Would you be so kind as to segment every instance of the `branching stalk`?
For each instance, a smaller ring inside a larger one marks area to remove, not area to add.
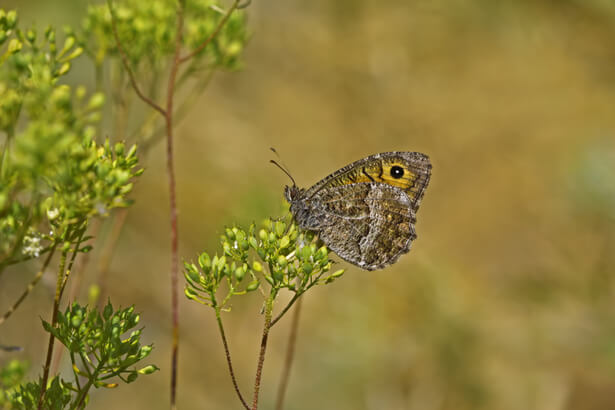
[[[258,402],[262,373],[267,345],[269,332],[271,328],[271,325],[273,306],[277,290],[273,287],[266,301],[265,306],[265,317],[262,337],[255,379],[253,401],[251,410],[258,410]]]
[[[28,285],[26,289],[18,299],[5,313],[0,319],[0,325],[6,321],[11,315],[19,306],[23,301],[30,293],[42,277],[48,266],[55,251],[57,244],[56,242],[52,247],[43,265],[39,271]]]
[[[235,0],[231,6],[227,11],[214,30],[209,37],[205,40],[194,50],[188,54],[184,56],[179,58],[179,63],[183,63],[189,60],[206,48],[217,35],[226,23],[234,11],[239,8],[241,0]]]
[[[140,99],[164,116],[166,115],[165,110],[159,105],[144,94],[139,87],[137,83],[129,62],[128,57],[119,38],[116,23],[116,17],[112,5],[112,0],[106,0],[111,17],[111,24],[113,33],[124,68],[128,74],[132,86]]]
[[[40,389],[40,393],[38,405],[38,410],[42,410],[44,396],[46,391],[54,345],[55,338],[51,332],[49,337],[47,353]],[[57,316],[59,308],[61,290],[68,251],[63,251],[62,253],[57,276],[56,290],[52,315],[51,326],[54,327],[57,321]]]
[[[143,93],[137,83],[124,48],[121,43],[116,26],[116,19],[112,5],[112,0],[106,0],[111,16],[112,30],[124,68],[128,74],[132,87],[141,100],[161,114],[165,120],[166,135],[167,167],[169,190],[171,237],[171,282],[172,332],[171,383],[171,408],[175,410],[176,396],[179,336],[179,309],[178,282],[179,268],[178,245],[178,226],[175,172],[174,168],[173,139],[174,113],[174,95],[176,90],[178,73],[181,64],[189,60],[202,51],[216,37],[231,15],[240,5],[240,0],[235,0],[209,37],[194,50],[183,57],[180,55],[182,47],[184,23],[185,0],[178,1],[174,55],[170,65],[167,87],[166,104],[164,108]]]
[[[66,269],[66,264],[68,252],[67,250],[62,252],[56,285],[56,290],[52,315],[51,328],[55,327],[57,322],[57,318],[61,299],[67,280],[73,265],[81,243],[86,230],[86,226],[83,226],[76,242],[74,245],[73,253],[69,263],[68,269]],[[38,410],[42,409],[45,394],[50,371],[51,360],[53,355],[53,351],[55,338],[52,333],[50,333],[47,353],[41,385],[41,392],[39,397]]]
[[[171,282],[172,326],[173,330],[172,345],[171,370],[171,408],[176,409],[176,399],[177,377],[179,337],[179,319],[178,272],[179,268],[178,245],[178,228],[177,213],[176,186],[174,164],[173,141],[173,107],[176,78],[179,67],[180,50],[182,43],[182,36],[184,20],[184,0],[180,0],[178,5],[177,20],[176,41],[174,55],[169,76],[167,90],[167,98],[165,114],[165,118],[167,133],[167,167],[169,186],[170,212],[171,236],[171,257],[172,261],[171,272]]]
[[[278,389],[278,393],[276,403],[276,410],[282,410],[284,401],[293,361],[299,322],[302,302],[302,299],[299,299],[294,310],[294,313],[292,318],[291,327],[288,340],[285,361]]]

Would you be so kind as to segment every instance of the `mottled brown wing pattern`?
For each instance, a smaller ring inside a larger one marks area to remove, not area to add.
[[[411,207],[411,199],[403,190],[383,183],[371,182],[336,186],[319,192],[309,199],[305,200],[310,218],[306,221],[310,228],[318,232],[320,237],[327,246],[342,258],[366,270],[378,269],[393,263],[403,254],[409,251],[412,240],[417,237],[414,229],[415,215]]]
[[[403,254],[410,250],[412,240],[416,238],[414,225],[417,211],[431,175],[431,163],[426,155],[415,152],[387,152],[370,156],[355,162],[335,172],[306,190],[299,188],[295,185],[286,187],[285,196],[290,204],[290,211],[301,228],[315,231],[327,246],[343,259],[367,270],[380,269],[393,263]]]
[[[386,152],[369,156],[348,165],[333,173],[317,183],[306,192],[306,199],[316,193],[333,187],[362,182],[379,182],[399,188],[405,192],[411,200],[411,206],[415,213],[418,209],[425,190],[429,182],[431,171],[431,164],[428,156],[417,152]],[[401,175],[393,173],[396,168],[402,170]]]

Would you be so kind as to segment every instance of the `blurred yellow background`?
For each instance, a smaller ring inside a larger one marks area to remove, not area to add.
[[[242,71],[218,74],[177,130],[176,145],[181,259],[193,259],[200,250],[215,251],[225,223],[248,223],[279,215],[286,176],[270,164],[269,147],[276,147],[300,186],[307,187],[346,164],[373,153],[394,150],[420,151],[432,157],[433,175],[418,214],[417,239],[411,252],[385,271],[365,272],[341,262],[348,271],[340,281],[311,290],[305,297],[286,409],[445,410],[472,409],[600,410],[615,408],[615,3],[600,0],[538,1],[486,0],[458,1],[354,0],[270,1],[254,0],[247,10],[251,34]],[[149,361],[162,370],[112,391],[93,390],[89,408],[166,409],[169,401],[170,307],[168,194],[163,143],[156,145],[142,164],[146,170],[134,190],[135,205],[130,210],[110,267],[106,289],[114,304],[134,304],[142,314],[145,342],[156,344]],[[238,409],[212,311],[181,297],[181,335],[178,398],[179,409]],[[49,318],[54,278],[52,273],[3,327],[0,342],[24,346],[23,353],[0,353],[0,365],[15,357],[29,359],[32,378],[39,374],[47,340],[38,317]],[[260,295],[239,299],[224,317],[240,387],[250,396],[262,326]],[[88,5],[83,1],[3,0],[3,7],[18,9],[22,23],[78,25]],[[264,369],[262,409],[272,409],[284,354],[290,316],[273,330]],[[0,288],[1,306],[9,306],[39,266],[33,263],[27,272],[12,270],[5,274]],[[71,74],[74,81],[93,83],[92,68],[84,64]],[[84,277],[87,284],[95,271],[100,248],[96,248]],[[109,224],[104,224],[99,236],[109,235]]]

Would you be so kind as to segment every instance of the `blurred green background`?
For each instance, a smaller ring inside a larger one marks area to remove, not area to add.
[[[201,250],[214,250],[225,223],[246,223],[281,214],[282,189],[289,180],[270,163],[269,147],[276,147],[300,186],[306,187],[352,161],[374,153],[392,150],[422,151],[432,158],[433,176],[418,215],[418,237],[411,252],[385,271],[367,272],[349,266],[343,279],[306,295],[286,409],[446,410],[451,409],[615,409],[615,32],[615,2],[600,0],[535,1],[491,0],[455,1],[360,0],[254,1],[248,10],[251,35],[242,71],[218,74],[177,130],[176,144],[181,258],[191,259]],[[107,290],[114,304],[134,304],[142,314],[145,342],[156,343],[150,360],[163,370],[114,391],[93,391],[90,408],[167,409],[169,400],[170,322],[168,193],[163,144],[158,144],[144,161],[145,174],[138,180],[126,225],[115,250],[108,275]],[[181,297],[181,335],[178,398],[179,409],[240,409],[231,384],[212,311]],[[51,273],[0,331],[0,343],[24,346],[23,353],[0,353],[0,366],[16,356],[32,362],[31,378],[39,374],[47,340],[38,317],[48,318],[54,283]],[[250,396],[262,326],[259,295],[239,299],[224,317],[240,387]],[[22,23],[77,25],[86,13],[87,1],[3,0],[2,7],[18,9]],[[273,408],[290,319],[286,318],[273,332],[264,370],[262,409]],[[9,306],[36,271],[38,263],[6,273],[0,285],[0,306]],[[85,64],[72,72],[73,80],[93,84],[92,67]],[[99,246],[83,275],[91,283],[100,259]],[[102,226],[99,236],[110,235],[109,223]]]

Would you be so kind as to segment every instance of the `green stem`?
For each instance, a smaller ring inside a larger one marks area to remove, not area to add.
[[[284,315],[293,305],[300,297],[305,291],[303,291],[295,294],[293,297],[280,313],[276,316],[276,318],[272,320],[271,325],[272,328]]]
[[[77,397],[78,398],[75,402],[70,408],[71,410],[80,408],[84,403],[86,397],[89,390],[93,384],[97,379],[99,373],[102,366],[103,361],[99,361],[99,362],[96,368],[86,384],[80,391]]]
[[[63,251],[61,257],[60,263],[57,276],[56,289],[52,314],[51,327],[55,327],[57,320],[57,315],[59,308],[61,290],[68,251]],[[40,389],[40,393],[38,405],[38,410],[43,409],[43,402],[47,386],[55,338],[51,332],[50,334],[48,344],[47,354]]]
[[[269,333],[271,326],[272,314],[275,297],[277,294],[277,288],[272,288],[265,304],[265,318],[261,343],[261,347],[259,355],[255,379],[253,401],[252,406],[252,410],[257,410],[261,379]]]
[[[33,255],[22,255],[18,257],[11,259],[8,258],[0,262],[0,270],[4,269],[5,267],[30,260],[36,258],[37,256]],[[53,247],[53,245],[51,245],[44,248],[39,251],[38,256],[40,256],[41,256],[50,251]]]
[[[79,378],[79,374],[75,371],[76,365],[76,361],[75,357],[74,352],[71,351],[70,353],[70,357],[72,365],[72,369],[75,377],[75,383],[77,387],[78,390],[82,390],[81,389]]]
[[[23,301],[30,293],[37,283],[39,282],[48,266],[55,251],[57,244],[55,242],[51,248],[51,251],[48,255],[43,265],[39,271],[28,285],[26,289],[18,299],[4,314],[0,319],[0,325],[6,321],[11,315],[19,306]]]
[[[80,234],[74,246],[73,254],[70,260],[68,270],[65,269],[67,260],[68,250],[63,251],[61,258],[56,285],[56,290],[52,315],[51,327],[54,328],[57,323],[57,318],[61,299],[64,289],[77,254],[85,232],[86,230],[87,223],[85,223],[80,228]],[[53,355],[53,351],[55,338],[51,332],[50,334],[46,358],[41,386],[41,392],[39,397],[38,410],[42,409],[48,379],[50,371],[51,360]],[[69,234],[72,229],[69,226],[65,237],[69,237]]]
[[[285,396],[292,366],[298,330],[298,326],[302,302],[301,298],[297,304],[292,318],[291,327],[288,340],[285,360],[283,370],[278,389],[278,393],[276,405],[276,410],[282,410]]]
[[[215,306],[215,310],[216,318],[218,325],[224,348],[228,366],[233,385],[238,396],[242,404],[246,410],[250,409],[248,405],[242,395],[239,388],[234,372],[230,353],[221,317],[221,311],[219,306]]]
[[[12,128],[12,126],[6,133],[6,138],[4,142],[2,150],[2,154],[0,157],[0,177],[4,176],[5,162],[5,161],[8,156],[8,152],[11,139],[13,136],[14,132]]]

